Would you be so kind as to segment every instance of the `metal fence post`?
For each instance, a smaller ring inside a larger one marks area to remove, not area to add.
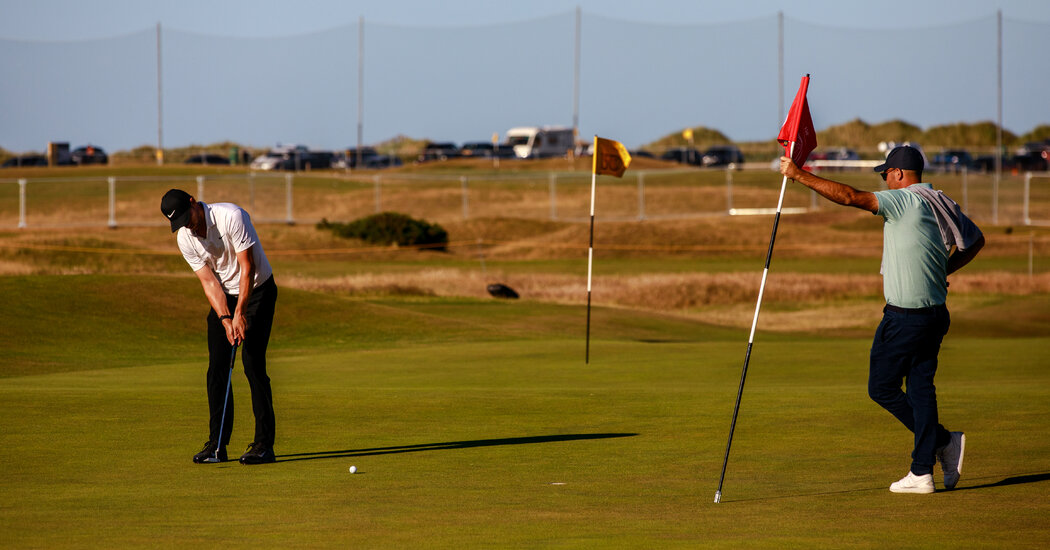
[[[116,214],[115,199],[116,177],[109,177],[108,180],[109,204],[109,216],[108,225],[111,229],[117,227]]]
[[[204,180],[204,176],[196,176],[197,188],[197,201],[204,201],[205,187]]]
[[[26,192],[27,180],[23,178],[18,179],[19,191],[19,219],[18,228],[27,228],[26,217]]]
[[[639,207],[638,220],[646,220],[645,205],[645,181],[644,172],[637,172],[638,190],[638,197]]]
[[[293,208],[293,175],[290,173],[285,175],[286,187],[286,220],[289,225],[294,225]]]
[[[1031,225],[1031,220],[1029,210],[1030,183],[1032,178],[1032,174],[1030,171],[1025,173],[1024,185],[1023,208],[1023,219],[1025,225]]]
[[[549,174],[549,186],[550,208],[550,219],[553,221],[557,220],[557,211],[556,184],[557,176],[553,172]]]
[[[467,176],[460,176],[461,187],[462,201],[462,211],[463,219],[465,220],[469,219],[469,200],[468,193]]]
[[[727,168],[726,173],[727,197],[727,212],[732,213],[733,209],[733,180],[732,171]]]

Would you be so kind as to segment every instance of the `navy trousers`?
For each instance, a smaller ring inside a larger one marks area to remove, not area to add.
[[[272,448],[275,437],[275,421],[270,380],[266,371],[266,352],[274,317],[277,289],[272,277],[254,289],[248,301],[245,313],[248,327],[239,351],[245,374],[249,384],[255,421],[255,433],[253,441]],[[231,388],[228,397],[227,388],[232,347],[227,339],[225,330],[215,311],[211,310],[207,318],[208,330],[209,364],[207,375],[207,389],[210,413],[209,418],[210,441],[218,441],[221,422],[222,430],[222,440],[220,446],[225,447],[229,442],[233,427],[234,401]],[[226,295],[231,313],[236,308],[238,296]],[[227,397],[226,415],[223,420],[223,404]]]
[[[931,474],[936,461],[936,449],[949,443],[951,434],[939,423],[934,377],[937,369],[939,348],[950,324],[950,317],[947,308],[943,306],[906,310],[888,305],[884,310],[884,316],[876,332],[871,350],[868,388],[869,396],[889,412],[914,434],[914,449],[912,455],[911,472],[917,475]]]

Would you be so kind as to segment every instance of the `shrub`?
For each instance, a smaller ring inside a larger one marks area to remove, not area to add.
[[[407,246],[412,245],[437,245],[428,247],[444,251],[448,241],[448,234],[441,226],[412,218],[404,214],[393,212],[384,212],[346,223],[333,223],[324,219],[317,225],[318,229],[329,230],[340,237],[360,239],[375,244]]]

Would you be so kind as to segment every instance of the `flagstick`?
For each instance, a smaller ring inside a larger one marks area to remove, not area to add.
[[[588,257],[587,284],[587,320],[586,339],[585,364],[589,364],[589,340],[590,330],[591,308],[592,275],[593,253],[595,203],[596,173],[592,168],[591,202],[590,207],[590,233]],[[594,154],[597,155],[597,149]]]
[[[783,202],[788,178],[784,175],[777,207],[763,272],[756,306],[752,324],[733,414],[718,487],[714,500],[715,504],[720,502],[723,484],[733,436],[737,419],[751,353],[761,305],[768,273]],[[793,155],[795,145],[792,141],[789,156]]]

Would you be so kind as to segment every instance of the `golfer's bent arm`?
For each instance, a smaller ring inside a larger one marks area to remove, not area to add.
[[[237,259],[240,274],[239,287],[240,291],[233,318],[233,329],[234,337],[237,342],[243,341],[248,325],[247,319],[244,314],[248,300],[253,291],[255,275],[254,257],[252,253],[255,245],[237,253]]]
[[[781,157],[781,166],[780,171],[783,175],[808,187],[829,200],[838,204],[854,207],[874,213],[878,213],[878,200],[873,193],[856,189],[847,185],[820,177],[799,168],[787,157]]]
[[[226,299],[224,290],[214,273],[209,267],[205,266],[195,272],[201,283],[205,294],[212,308],[219,317],[231,316]],[[232,320],[228,318],[221,320],[231,345],[237,342],[234,335],[233,329],[234,325]]]

